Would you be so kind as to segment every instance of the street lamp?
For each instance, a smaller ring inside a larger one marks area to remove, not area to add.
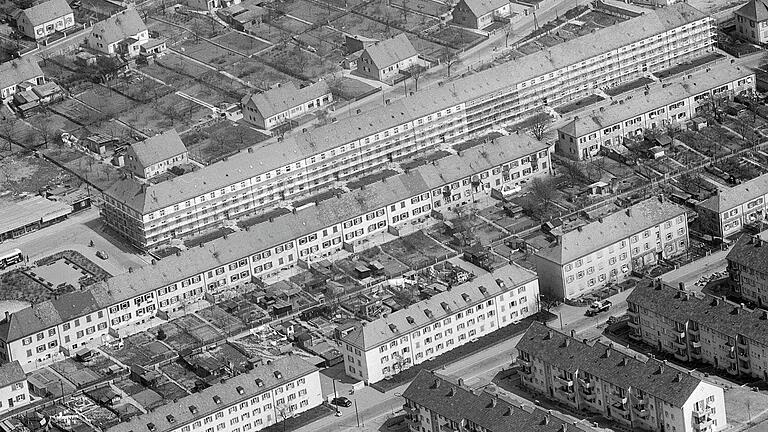
[[[334,400],[332,400],[332,402],[335,408],[337,414],[339,413],[339,409],[337,404],[335,403],[337,398],[336,383],[336,382],[335,378],[332,378],[333,387],[334,395]]]

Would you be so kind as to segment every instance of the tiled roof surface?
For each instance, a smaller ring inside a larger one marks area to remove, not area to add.
[[[733,261],[749,268],[762,272],[768,272],[768,231],[765,231],[759,235],[760,239],[759,243],[754,241],[753,236],[745,234],[738,239],[729,252],[726,258],[729,261]]]
[[[40,25],[47,23],[56,19],[73,13],[73,12],[66,0],[49,0],[22,11],[22,15],[23,13],[34,27]]]
[[[764,174],[751,180],[732,187],[718,190],[717,194],[709,198],[698,204],[698,207],[710,210],[718,214],[724,212],[768,193],[768,174]]]
[[[187,152],[186,148],[175,129],[170,130],[146,139],[146,140],[132,144],[131,149],[135,155],[140,165],[145,168],[154,164],[171,158]]]
[[[536,274],[516,265],[507,265],[491,273],[480,276],[473,280],[434,295],[430,298],[416,303],[392,313],[387,316],[359,326],[343,338],[344,341],[365,351],[376,347],[391,340],[397,339],[432,322],[439,321],[452,314],[483,301],[500,293],[522,285],[537,278]],[[505,288],[499,287],[497,280],[503,281]],[[481,292],[480,287],[484,287],[487,291],[487,295]],[[464,300],[464,294],[468,295],[468,300]],[[426,311],[430,311],[431,317],[427,315]],[[450,309],[445,311],[444,304]]]
[[[211,415],[229,406],[252,398],[279,385],[298,379],[318,370],[315,366],[296,356],[289,356],[276,359],[269,364],[259,365],[247,373],[232,377],[197,393],[182,397],[172,402],[157,408],[148,413],[139,415],[106,429],[105,432],[126,432],[149,431],[147,424],[152,423],[156,432],[163,432],[177,430],[183,426]],[[263,386],[257,386],[256,379],[263,380]],[[283,377],[279,380],[274,374],[279,371]],[[195,407],[198,414],[193,414],[190,407]],[[220,403],[213,401],[214,396],[218,396]],[[243,395],[238,392],[237,387],[242,387]],[[172,416],[173,422],[169,420],[168,415]]]
[[[754,21],[761,22],[768,20],[768,3],[764,0],[751,0],[735,12],[737,14],[748,18]]]
[[[269,90],[265,92],[245,96],[241,102],[243,106],[249,103],[253,104],[259,112],[265,119],[320,98],[331,93],[326,81],[320,81],[309,86],[300,89],[292,82],[282,84],[278,87]]]
[[[494,11],[510,3],[509,0],[463,0],[468,9],[470,9],[475,17],[480,17],[486,14]]]
[[[26,376],[19,362],[17,361],[14,361],[0,365],[0,389],[8,386],[25,380]]]
[[[634,304],[651,311],[661,316],[679,323],[694,321],[700,325],[734,337],[739,334],[763,344],[768,343],[768,319],[764,321],[762,311],[751,311],[717,297],[706,295],[695,295],[690,294],[686,297],[678,289],[662,285],[657,289],[648,284],[641,284],[627,298],[628,303]]]
[[[662,201],[658,198],[649,198],[630,207],[602,218],[602,222],[595,221],[569,232],[563,234],[555,245],[539,250],[535,255],[559,264],[565,264],[608,246],[639,232],[680,215],[684,215],[686,210],[666,199]]]
[[[32,80],[37,77],[41,77],[45,75],[37,63],[37,58],[33,56],[27,56],[20,59],[15,59],[4,63],[0,63],[0,90],[14,86],[28,80]]]
[[[106,46],[113,43],[118,42],[130,37],[135,37],[136,34],[147,30],[146,26],[139,14],[133,7],[130,7],[108,18],[93,25],[92,35],[101,35],[100,41]]]
[[[509,401],[492,395],[486,392],[475,394],[463,387],[452,383],[432,372],[421,370],[403,393],[404,398],[450,420],[460,423],[466,420],[475,424],[490,432],[561,432],[565,430],[590,431],[595,430],[587,424],[580,422],[572,423],[561,419],[558,414],[529,406],[524,408]]]
[[[654,396],[676,407],[681,407],[701,383],[699,379],[654,359],[640,360],[598,342],[591,346],[574,338],[553,330],[538,322],[533,322],[518,344],[517,349],[528,353],[534,358],[545,362],[561,369],[573,372],[577,370],[586,372],[600,379],[625,389],[632,387]]]
[[[418,55],[415,49],[405,34],[402,33],[392,38],[376,42],[366,47],[365,50],[371,58],[375,66],[379,69],[383,69],[399,62]]]

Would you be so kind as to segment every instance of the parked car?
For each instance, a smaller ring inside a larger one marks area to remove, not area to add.
[[[587,316],[594,316],[602,312],[605,312],[609,310],[612,304],[612,302],[608,300],[600,300],[593,302],[587,310],[585,314]]]
[[[349,407],[352,405],[352,401],[347,398],[342,396],[343,397],[337,397],[332,399],[331,404],[343,407]]]

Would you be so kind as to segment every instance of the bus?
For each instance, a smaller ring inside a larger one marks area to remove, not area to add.
[[[0,255],[0,269],[3,269],[14,264],[18,263],[23,261],[23,255],[20,249],[14,249],[1,254]]]

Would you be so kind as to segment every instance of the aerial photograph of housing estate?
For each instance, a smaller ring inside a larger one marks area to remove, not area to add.
[[[673,432],[768,431],[768,0],[0,0],[0,432]]]

